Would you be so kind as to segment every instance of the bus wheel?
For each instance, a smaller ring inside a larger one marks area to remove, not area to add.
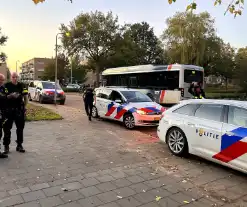
[[[135,126],[135,122],[134,118],[132,114],[126,114],[123,119],[124,126],[128,129],[133,129]]]

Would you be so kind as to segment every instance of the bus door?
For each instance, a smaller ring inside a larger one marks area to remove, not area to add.
[[[191,95],[188,91],[190,87],[191,83],[196,82],[202,82],[204,87],[204,82],[203,80],[204,74],[203,70],[201,70],[190,68],[186,68],[182,71],[184,72],[183,76],[180,77],[184,79],[180,82],[184,91],[184,96],[182,98],[186,99],[193,98],[192,93]]]

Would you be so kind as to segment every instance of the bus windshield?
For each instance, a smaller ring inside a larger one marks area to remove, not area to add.
[[[138,91],[120,91],[129,103],[130,102],[152,102],[152,100],[146,95]]]
[[[203,72],[201,71],[185,69],[184,72],[184,82],[186,83],[199,82],[203,82]]]

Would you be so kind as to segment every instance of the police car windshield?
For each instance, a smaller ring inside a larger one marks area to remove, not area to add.
[[[55,89],[55,83],[53,82],[42,82],[43,88],[46,89]],[[59,84],[57,84],[57,89],[60,90],[61,88]]]
[[[152,100],[146,95],[138,91],[120,91],[127,100],[129,102],[152,102]]]

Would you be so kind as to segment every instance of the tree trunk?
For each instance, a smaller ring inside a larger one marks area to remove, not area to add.
[[[96,71],[95,69],[96,79],[96,87],[99,87],[100,81],[100,68],[97,64],[96,67]]]
[[[225,88],[227,92],[228,89],[228,78],[226,76],[225,81]]]

